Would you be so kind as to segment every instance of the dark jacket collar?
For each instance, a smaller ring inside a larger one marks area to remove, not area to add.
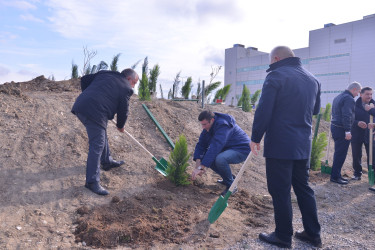
[[[266,70],[266,72],[269,72],[283,66],[301,66],[301,63],[300,58],[296,57],[289,57],[269,65],[269,69]]]
[[[348,94],[352,97],[354,98],[353,94],[348,90],[345,90],[344,93]]]

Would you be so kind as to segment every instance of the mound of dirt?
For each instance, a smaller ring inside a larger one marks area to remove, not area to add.
[[[115,159],[126,161],[123,167],[101,172],[101,183],[111,194],[106,197],[95,195],[84,187],[88,143],[85,128],[70,111],[75,99],[80,93],[80,80],[51,81],[41,76],[28,82],[0,84],[0,249],[78,249],[128,247],[135,248],[172,249],[176,248],[191,249],[202,248],[213,249],[263,249],[270,246],[258,241],[258,233],[274,231],[272,204],[267,189],[264,159],[261,155],[252,158],[238,186],[239,192],[230,197],[227,208],[217,221],[210,225],[207,221],[208,213],[224,188],[216,182],[218,176],[209,170],[199,179],[186,187],[176,187],[155,170],[155,164],[149,155],[124,134],[118,132],[114,125],[110,123],[107,130],[111,152]],[[372,238],[375,226],[375,218],[366,215],[375,205],[373,194],[368,193],[367,175],[363,176],[362,180],[343,187],[329,182],[329,176],[316,172],[311,172],[311,184],[316,193],[319,217],[322,225],[323,245],[328,248],[375,249],[375,244]],[[189,152],[193,152],[201,130],[197,117],[202,110],[201,106],[195,102],[160,100],[141,103],[134,94],[130,103],[130,114],[125,129],[131,134],[157,158],[168,158],[171,151],[170,146],[146,113],[141,104],[146,104],[173,142],[182,134],[187,138]],[[254,113],[246,113],[239,109],[221,105],[205,105],[213,111],[231,114],[240,126],[250,135]],[[294,224],[296,231],[303,228],[296,200],[293,194]],[[347,177],[352,175],[350,152],[343,170]],[[293,247],[299,249],[309,247],[305,243],[294,240]],[[328,132],[329,123],[322,121],[318,132]],[[232,165],[232,172],[237,173],[242,165]],[[331,141],[329,163],[332,164],[333,146]],[[188,172],[192,171],[194,164],[190,158]]]

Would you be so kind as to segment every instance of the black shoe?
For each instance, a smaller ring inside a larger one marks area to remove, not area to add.
[[[345,181],[340,178],[339,179],[335,179],[331,178],[330,181],[336,183],[343,185],[349,184],[348,183],[348,181]]]
[[[354,176],[350,179],[356,181],[357,181],[361,180],[361,176]]]
[[[217,183],[219,183],[223,185],[225,185],[225,182],[224,184],[223,179],[219,179],[218,178]],[[232,175],[232,178],[234,179],[237,177],[234,175]]]
[[[103,164],[102,165],[102,169],[105,171],[107,171],[113,168],[115,168],[119,167],[125,163],[124,161],[117,161],[113,160],[111,163]]]
[[[322,246],[322,241],[320,237],[315,237],[315,238],[310,236],[304,231],[300,232],[297,232],[295,233],[295,237],[300,240],[311,244],[315,247],[321,248]]]
[[[370,187],[369,190],[375,192],[375,187]]]
[[[349,180],[345,178],[341,177],[340,178],[341,180],[349,182]]]
[[[291,242],[284,241],[279,239],[276,235],[274,231],[273,233],[268,234],[264,233],[259,234],[259,239],[262,241],[266,242],[270,244],[275,245],[282,248],[290,248],[291,246]]]
[[[228,187],[221,193],[221,197],[222,195],[224,197],[227,193],[229,191],[229,187]],[[232,195],[233,195],[238,191],[237,187],[235,187],[231,194]]]
[[[107,195],[110,193],[102,187],[98,182],[94,182],[96,183],[86,183],[85,186],[87,188],[93,192],[99,195]]]

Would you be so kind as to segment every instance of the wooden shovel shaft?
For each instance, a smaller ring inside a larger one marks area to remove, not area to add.
[[[245,169],[247,163],[250,158],[251,158],[252,152],[250,152],[245,161],[242,165],[241,169],[240,170],[232,184],[229,189],[230,193],[231,191],[231,194],[237,185],[239,181],[242,176]]]
[[[330,139],[331,135],[331,121],[330,123],[329,130],[328,139],[327,137],[328,143],[326,157],[326,162],[328,162],[330,148],[330,144],[331,138]]]
[[[152,157],[155,157],[141,144],[129,133],[125,130],[123,131],[131,138],[142,148]],[[112,120],[112,121],[116,126],[116,122]]]

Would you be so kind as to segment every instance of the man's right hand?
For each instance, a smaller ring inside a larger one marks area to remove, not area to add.
[[[346,141],[347,140],[351,140],[352,136],[351,133],[346,133],[345,136]]]
[[[252,152],[256,155],[258,155],[258,152],[256,151],[260,151],[260,143],[256,143],[252,141],[250,143],[251,152]]]
[[[363,129],[366,129],[367,128],[367,124],[363,121],[359,121],[358,124],[359,127]]]
[[[125,130],[124,127],[122,128],[117,128],[119,132],[124,133]]]

